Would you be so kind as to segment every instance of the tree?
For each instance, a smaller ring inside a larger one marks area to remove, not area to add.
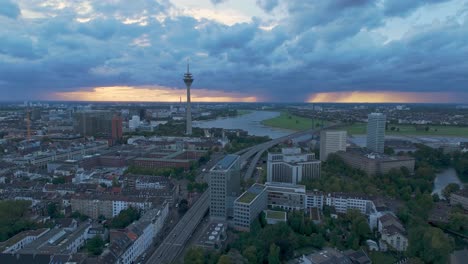
[[[131,207],[121,211],[120,212],[117,216],[113,218],[110,224],[111,228],[116,228],[118,229],[127,227],[128,225],[137,220],[140,218],[140,213],[138,209]]]
[[[220,260],[216,263],[221,264],[231,264],[231,261],[228,255],[223,255],[218,259]]]
[[[446,200],[450,199],[450,194],[456,192],[460,190],[460,186],[456,183],[450,183],[443,189],[442,193]]]
[[[188,201],[186,199],[182,199],[179,203],[179,205],[178,210],[179,214],[184,214],[188,209]]]
[[[448,263],[450,253],[453,249],[453,240],[448,238],[440,229],[432,227],[426,227],[420,226],[409,230],[409,247],[408,252],[410,256],[419,258],[425,263],[432,263],[439,264]]]
[[[91,254],[96,256],[101,254],[103,250],[105,243],[99,235],[94,236],[94,237],[87,241],[86,246],[87,251]]]
[[[112,186],[115,187],[120,187],[121,185],[117,178],[118,177],[114,177],[112,180]]]
[[[184,258],[184,263],[187,264],[204,264],[204,254],[203,249],[202,249],[198,247],[191,247],[187,252]]]
[[[0,241],[6,240],[13,236],[22,231],[36,228],[36,224],[32,222],[27,218],[25,217],[31,205],[31,201],[17,200],[5,200],[0,202]]]
[[[274,244],[272,243],[270,246],[269,250],[268,259],[268,263],[271,264],[280,264],[279,254],[280,250],[280,248]]]
[[[60,212],[56,203],[49,203],[47,206],[47,211],[48,215],[52,218],[60,218],[61,216]]]
[[[258,263],[257,258],[257,250],[255,246],[248,246],[243,252],[244,257],[247,259],[249,264],[254,264]]]

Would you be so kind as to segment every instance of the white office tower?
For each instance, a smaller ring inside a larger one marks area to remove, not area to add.
[[[301,153],[301,148],[283,148],[281,153],[268,153],[267,172],[267,182],[280,182],[284,183],[297,184],[305,180],[316,178],[320,178],[320,171],[321,161],[315,159],[315,153]]]
[[[210,171],[209,175],[210,197],[210,219],[217,221],[225,221],[233,217],[233,212],[234,202],[240,194],[240,156],[236,155],[226,155],[223,159],[216,164]]]
[[[137,115],[132,116],[132,119],[129,120],[129,128],[132,130],[134,130],[140,126],[141,121],[139,116]]]
[[[386,118],[385,114],[379,113],[372,113],[368,115],[367,134],[367,149],[374,152],[380,153],[384,153],[384,140],[385,136]]]
[[[329,154],[338,152],[339,151],[346,151],[347,135],[347,131],[324,130],[322,132],[321,130],[320,141],[320,160],[322,161],[326,161],[329,155]]]

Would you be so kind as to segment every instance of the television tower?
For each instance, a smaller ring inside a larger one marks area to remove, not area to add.
[[[187,71],[184,75],[184,82],[187,88],[187,97],[186,116],[186,134],[188,135],[192,135],[192,123],[191,106],[190,87],[193,82],[192,74],[189,71],[189,63],[187,63]]]

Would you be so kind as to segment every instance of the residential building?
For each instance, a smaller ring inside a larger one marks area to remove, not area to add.
[[[371,199],[366,197],[365,195],[360,195],[344,193],[338,193],[329,193],[325,198],[325,205],[329,206],[334,207],[337,213],[345,213],[349,210],[355,210],[359,211],[362,215],[370,215],[374,210],[375,212],[375,207]]]
[[[394,249],[398,251],[406,251],[408,244],[408,240],[406,235],[406,231],[399,219],[391,213],[387,213],[378,219],[378,230],[381,235],[381,241],[390,246]]]
[[[56,254],[73,254],[77,253],[80,248],[84,246],[88,231],[91,226],[91,224],[87,222],[80,224],[75,230],[69,230],[65,228],[55,228],[51,229],[46,233],[39,236],[33,241],[22,248],[16,251],[16,254],[21,255],[26,255],[47,254],[51,255]]]
[[[240,194],[240,156],[236,155],[227,155],[222,159],[209,171],[210,199],[210,219],[223,221],[233,217],[233,212],[234,202]]]
[[[137,221],[131,224],[123,230],[112,230],[110,237],[111,242],[108,248],[103,252],[99,258],[99,263],[110,263],[129,264],[134,263],[136,259],[142,255],[153,243],[153,238],[158,235],[162,228],[162,225],[167,217],[168,211],[168,202],[163,207],[149,210]]]
[[[415,163],[415,159],[411,157],[407,156],[391,156],[379,153],[370,153],[357,149],[353,149],[346,152],[338,152],[337,155],[341,157],[344,162],[348,165],[354,168],[362,170],[371,176],[381,174],[387,174],[390,170],[395,169],[399,170],[400,168],[405,167],[410,173],[414,172]]]
[[[283,183],[266,182],[265,185],[267,189],[268,197],[268,207],[280,209],[288,211],[297,210],[305,210],[306,206],[305,202],[306,200],[306,190],[304,185],[295,185]]]
[[[381,113],[372,113],[368,115],[367,134],[367,149],[374,152],[380,153],[384,153],[384,143],[386,123],[386,116]]]
[[[268,196],[267,197],[266,186],[256,183],[235,200],[234,205],[234,227],[239,230],[246,231],[250,231],[250,225],[254,219],[258,217],[258,216],[263,210],[267,208]]]
[[[94,219],[98,219],[101,215],[107,218],[111,218],[117,216],[121,211],[131,207],[137,208],[141,210],[148,210],[154,205],[152,200],[147,198],[141,197],[133,197],[118,195],[101,195],[97,194],[93,195],[83,194],[75,194],[71,199],[71,207],[73,212],[77,211]]]
[[[50,229],[48,228],[43,228],[41,229],[24,231],[20,233],[19,233],[7,240],[3,242],[0,242],[0,253],[14,253],[28,245],[38,238],[47,233]]]
[[[465,210],[468,210],[468,189],[466,188],[464,188],[450,195],[450,204],[455,206],[456,205],[460,204]]]
[[[298,184],[303,181],[318,178],[320,177],[320,172],[321,162],[315,159],[315,153],[301,153],[301,148],[283,148],[281,153],[268,153],[267,172],[267,182],[278,182],[283,183]]]
[[[326,130],[322,130],[320,137],[320,161],[326,161],[329,155],[329,154],[338,152],[339,151],[346,151],[347,137],[347,131]]]

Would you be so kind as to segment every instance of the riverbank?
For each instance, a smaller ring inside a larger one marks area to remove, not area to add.
[[[438,194],[441,199],[445,199],[442,194],[443,191],[448,184],[453,183],[457,184],[461,187],[459,188],[464,188],[464,186],[457,173],[454,168],[448,168],[436,174],[436,177],[434,181],[434,185],[432,194]]]
[[[416,136],[443,136],[464,137],[468,137],[468,127],[449,126],[431,125],[421,125],[422,129],[416,129],[416,125],[406,125],[392,124],[388,124],[388,128],[385,133],[388,135],[393,135]],[[367,123],[356,123],[342,128],[347,130],[348,134],[353,135],[359,135],[366,134]],[[428,127],[427,132],[424,128]]]
[[[241,110],[237,110],[237,116],[240,116],[249,114],[253,112],[252,110],[240,109]]]
[[[218,118],[214,120],[198,120],[193,122],[193,127],[208,128],[240,129],[247,131],[249,135],[262,136],[267,136],[273,139],[280,137],[285,136],[294,132],[293,130],[278,128],[267,126],[261,123],[262,121],[274,118],[280,116],[280,113],[275,111],[257,111],[253,110],[249,113],[245,112],[250,110],[248,110],[243,110],[241,115],[233,116],[235,117]]]
[[[305,118],[290,114],[286,112],[282,112],[279,116],[265,120],[261,121],[261,124],[272,127],[287,129],[298,131],[304,130],[319,126],[323,123],[321,120]]]

